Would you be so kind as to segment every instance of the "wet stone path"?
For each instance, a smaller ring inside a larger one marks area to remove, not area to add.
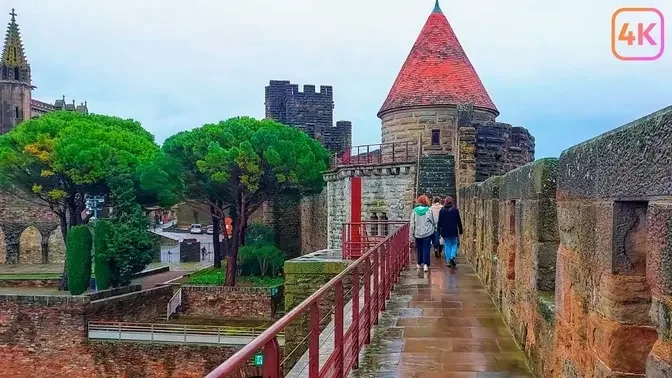
[[[480,282],[473,269],[464,259],[458,259],[458,267],[449,269],[443,261],[436,260],[428,273],[416,270],[415,265],[403,272],[399,282],[396,286],[386,311],[382,314],[379,325],[375,330],[371,345],[363,350],[360,356],[360,368],[351,373],[350,377],[469,378],[502,378],[533,377],[527,366],[523,352],[519,349],[487,292]]]

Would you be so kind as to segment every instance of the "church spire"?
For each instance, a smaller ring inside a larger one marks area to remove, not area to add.
[[[16,14],[14,9],[12,8],[11,14],[11,19],[8,26],[3,47],[1,64],[8,68],[17,68],[24,69],[28,67],[28,63],[24,51],[23,45],[21,39],[19,28],[16,22]]]
[[[442,11],[439,4],[439,0],[436,0],[435,2],[435,6],[433,10],[433,13],[442,13]]]

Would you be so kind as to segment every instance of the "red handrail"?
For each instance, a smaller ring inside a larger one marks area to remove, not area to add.
[[[364,221],[353,223],[344,223],[342,228],[341,245],[343,259],[355,259],[361,257],[363,253],[367,251],[396,231],[396,230],[404,225],[408,224],[408,221],[373,220],[371,221]]]
[[[406,223],[372,247],[358,259],[248,344],[206,376],[206,378],[221,378],[237,375],[255,353],[263,349],[263,377],[268,378],[282,378],[281,353],[277,338],[278,334],[293,321],[306,311],[310,311],[309,324],[310,329],[308,350],[309,356],[309,378],[333,377],[342,378],[348,375],[349,369],[357,367],[359,352],[364,345],[370,342],[371,327],[378,323],[378,312],[385,309],[385,300],[389,299],[393,284],[409,260],[409,225]],[[335,290],[334,333],[334,348],[326,363],[320,369],[319,362],[319,348],[320,318],[318,301],[333,289]],[[344,279],[352,274],[353,289],[352,322],[347,331],[343,329],[344,321]],[[363,273],[364,293],[364,300],[360,310],[359,289],[359,275]]]
[[[390,143],[373,144],[353,146],[349,148],[341,154],[334,156],[334,160],[332,163],[332,168],[336,167],[353,166],[361,166],[382,164],[391,163],[406,163],[415,162],[417,157],[413,149],[416,147],[414,142],[394,142]]]

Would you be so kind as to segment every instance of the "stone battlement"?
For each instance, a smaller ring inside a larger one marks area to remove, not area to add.
[[[541,159],[505,174],[460,189],[458,197],[465,224],[462,252],[473,264],[527,355],[538,376],[547,377],[563,376],[602,377],[612,376],[655,377],[669,376],[672,366],[669,320],[672,316],[672,274],[666,261],[671,260],[672,232],[672,107],[668,107],[600,136],[565,150],[558,159]]]

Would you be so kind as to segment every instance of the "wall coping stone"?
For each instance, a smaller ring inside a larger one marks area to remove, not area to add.
[[[596,198],[628,200],[644,199],[654,197],[669,196],[672,192],[672,176],[669,171],[672,163],[672,105],[565,150],[560,156],[558,178],[558,199],[581,198]]]
[[[64,304],[81,304],[85,305],[91,302],[89,296],[83,295],[78,296],[66,295],[26,295],[6,294],[2,294],[0,297],[0,302],[12,302],[31,303],[49,306],[49,305]]]

